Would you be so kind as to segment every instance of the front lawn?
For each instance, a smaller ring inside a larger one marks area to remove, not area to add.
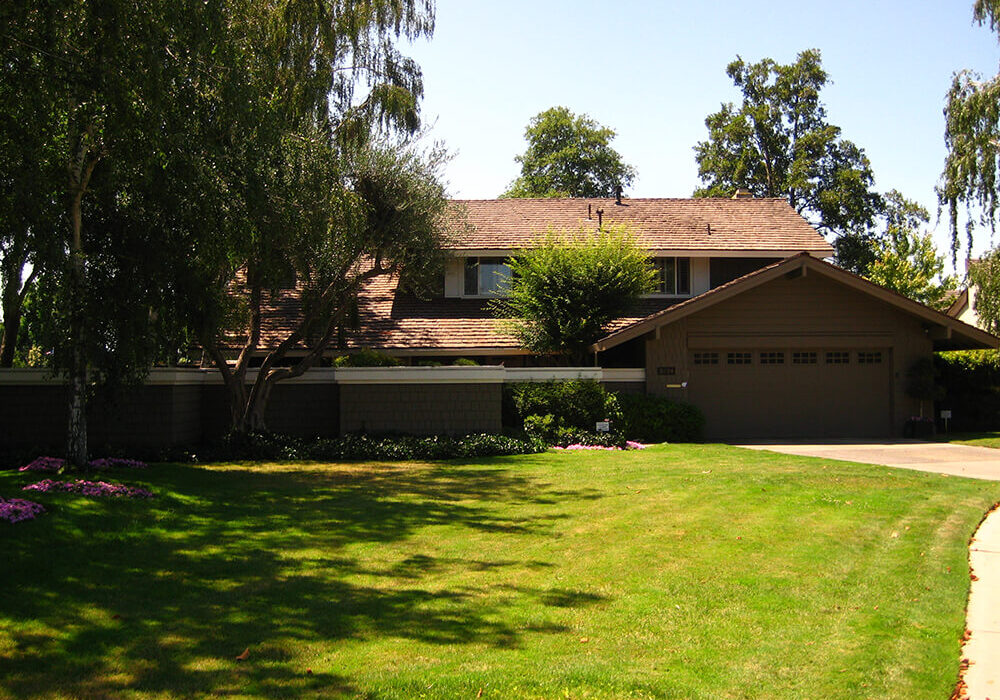
[[[959,433],[943,433],[938,435],[938,440],[952,443],[995,448],[1000,448],[1000,432],[994,431],[983,431],[981,432]]]
[[[156,492],[152,500],[99,500],[68,493],[31,494],[50,511],[36,520],[0,525],[0,697],[168,698],[219,695],[243,697],[495,698],[800,698],[843,697],[948,698],[956,679],[968,584],[967,543],[981,517],[1000,497],[1000,484],[717,446],[674,446],[622,453],[562,453],[431,464],[154,465],[148,472],[119,473],[122,479]],[[34,475],[0,472],[0,496],[15,497]]]

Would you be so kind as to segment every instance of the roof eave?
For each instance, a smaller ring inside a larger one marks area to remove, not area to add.
[[[924,319],[942,330],[933,334],[941,337],[934,339],[936,349],[987,349],[1000,347],[1000,338],[867,280],[827,262],[813,258],[806,251],[753,272],[668,309],[640,320],[628,327],[602,338],[590,346],[590,352],[601,352],[643,335],[671,323],[784,275],[803,268],[810,268],[839,280],[849,286]]]

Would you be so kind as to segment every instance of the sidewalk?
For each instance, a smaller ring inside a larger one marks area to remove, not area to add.
[[[968,607],[966,625],[971,635],[964,645],[961,656],[963,660],[968,660],[968,668],[964,676],[966,696],[971,700],[1000,700],[1000,509],[995,509],[987,517],[974,535],[970,545],[970,562],[973,576]]]

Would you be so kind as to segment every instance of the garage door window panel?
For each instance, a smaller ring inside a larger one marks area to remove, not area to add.
[[[719,365],[719,352],[695,352],[693,358],[693,363],[696,365]]]
[[[814,351],[799,351],[792,353],[792,364],[797,365],[816,365],[818,361],[818,353]]]

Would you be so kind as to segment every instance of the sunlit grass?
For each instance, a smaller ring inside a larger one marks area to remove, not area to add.
[[[1000,448],[1000,432],[994,431],[980,431],[982,432],[962,433],[948,433],[939,435],[939,439],[946,442],[961,444],[994,448]]]
[[[220,464],[203,467],[164,465],[119,476],[158,493],[151,501],[96,501],[69,494],[38,495],[50,512],[37,520],[0,528],[0,697],[359,697],[376,698],[535,697],[859,697],[947,698],[956,678],[968,583],[967,541],[982,516],[1000,496],[1000,484],[717,446],[659,446],[642,452],[551,454],[436,464]],[[10,496],[31,479],[26,474],[0,473],[0,494]]]

